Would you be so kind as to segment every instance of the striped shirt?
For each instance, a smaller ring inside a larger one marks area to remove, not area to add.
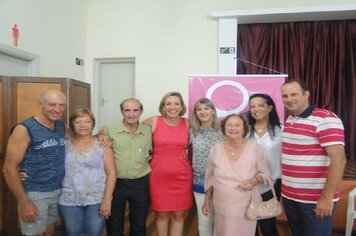
[[[289,116],[286,121],[282,136],[282,196],[295,201],[307,203],[317,203],[325,184],[328,172],[330,162],[330,158],[328,157],[324,147],[334,145],[344,145],[344,128],[342,122],[335,114],[330,111],[309,106],[299,117]],[[340,198],[338,190],[334,195],[333,200],[336,201]]]

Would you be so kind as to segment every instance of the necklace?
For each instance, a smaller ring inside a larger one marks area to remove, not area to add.
[[[240,155],[240,151],[238,150],[230,150],[230,157],[228,157],[229,161],[232,163],[238,160]]]
[[[261,133],[267,130],[267,127],[259,127],[261,128],[255,127],[255,131],[258,133]]]
[[[231,156],[233,156],[238,155],[236,156],[240,155],[240,154],[242,150],[242,148],[232,148],[229,150],[231,154]]]
[[[230,156],[235,156],[239,151],[239,149],[234,147],[228,146],[227,151],[232,155]]]
[[[237,145],[237,146],[230,144],[226,142],[225,145],[225,150],[229,153],[230,153],[231,156],[233,156],[233,158],[239,158],[239,157],[241,154],[244,148],[245,144],[245,142],[242,142]]]

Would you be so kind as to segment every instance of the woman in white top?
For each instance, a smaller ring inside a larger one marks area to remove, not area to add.
[[[250,131],[248,138],[256,141],[261,147],[268,162],[268,165],[278,199],[280,198],[281,192],[281,142],[282,126],[276,110],[275,103],[269,95],[265,94],[254,94],[249,99],[250,111],[247,116],[250,124]],[[258,225],[263,236],[278,236],[278,232],[276,228],[276,217],[258,221]],[[261,196],[264,202],[272,198],[272,192],[266,187],[261,187]],[[258,230],[256,230],[256,235],[258,235]]]

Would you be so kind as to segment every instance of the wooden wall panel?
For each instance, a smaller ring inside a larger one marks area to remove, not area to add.
[[[69,115],[73,113],[76,109],[81,108],[90,108],[90,89],[87,88],[79,85],[73,84],[70,86],[70,90],[68,102],[70,103],[68,113]]]
[[[38,103],[38,99],[41,93],[45,90],[61,90],[61,84],[47,83],[18,83],[17,86],[16,90],[17,96],[17,122],[19,122],[29,117],[39,113],[40,111]]]
[[[3,187],[4,183],[3,174],[1,174],[0,177],[0,201],[3,202],[3,190],[2,192],[4,185]],[[3,204],[0,204],[0,229],[3,229]],[[2,171],[2,169],[3,165],[1,160],[0,167]]]
[[[0,115],[1,119],[3,116],[2,99],[5,99],[2,96],[2,83],[0,80]],[[1,134],[0,136],[0,153],[4,152],[3,151],[3,138]],[[3,132],[3,128],[2,119],[0,121],[0,134],[4,133]],[[1,155],[0,158],[2,158]]]
[[[3,202],[3,185],[4,179],[3,181],[2,167],[3,159],[2,159],[5,154],[2,152],[4,151],[3,144],[3,123],[1,118],[0,123],[0,172],[1,170],[0,179],[0,202]],[[3,115],[3,103],[2,99],[4,99],[2,95],[2,90],[3,86],[1,80],[0,83],[0,116],[2,119]],[[0,204],[0,229],[4,228],[3,227],[2,223],[3,221],[3,206],[4,205]]]

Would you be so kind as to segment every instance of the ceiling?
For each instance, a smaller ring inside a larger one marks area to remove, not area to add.
[[[286,22],[307,21],[333,20],[356,19],[356,4],[349,4],[347,5],[316,6],[303,7],[287,8],[278,8],[244,9],[232,11],[216,11],[212,12],[212,18],[237,18],[239,24],[266,23]]]

